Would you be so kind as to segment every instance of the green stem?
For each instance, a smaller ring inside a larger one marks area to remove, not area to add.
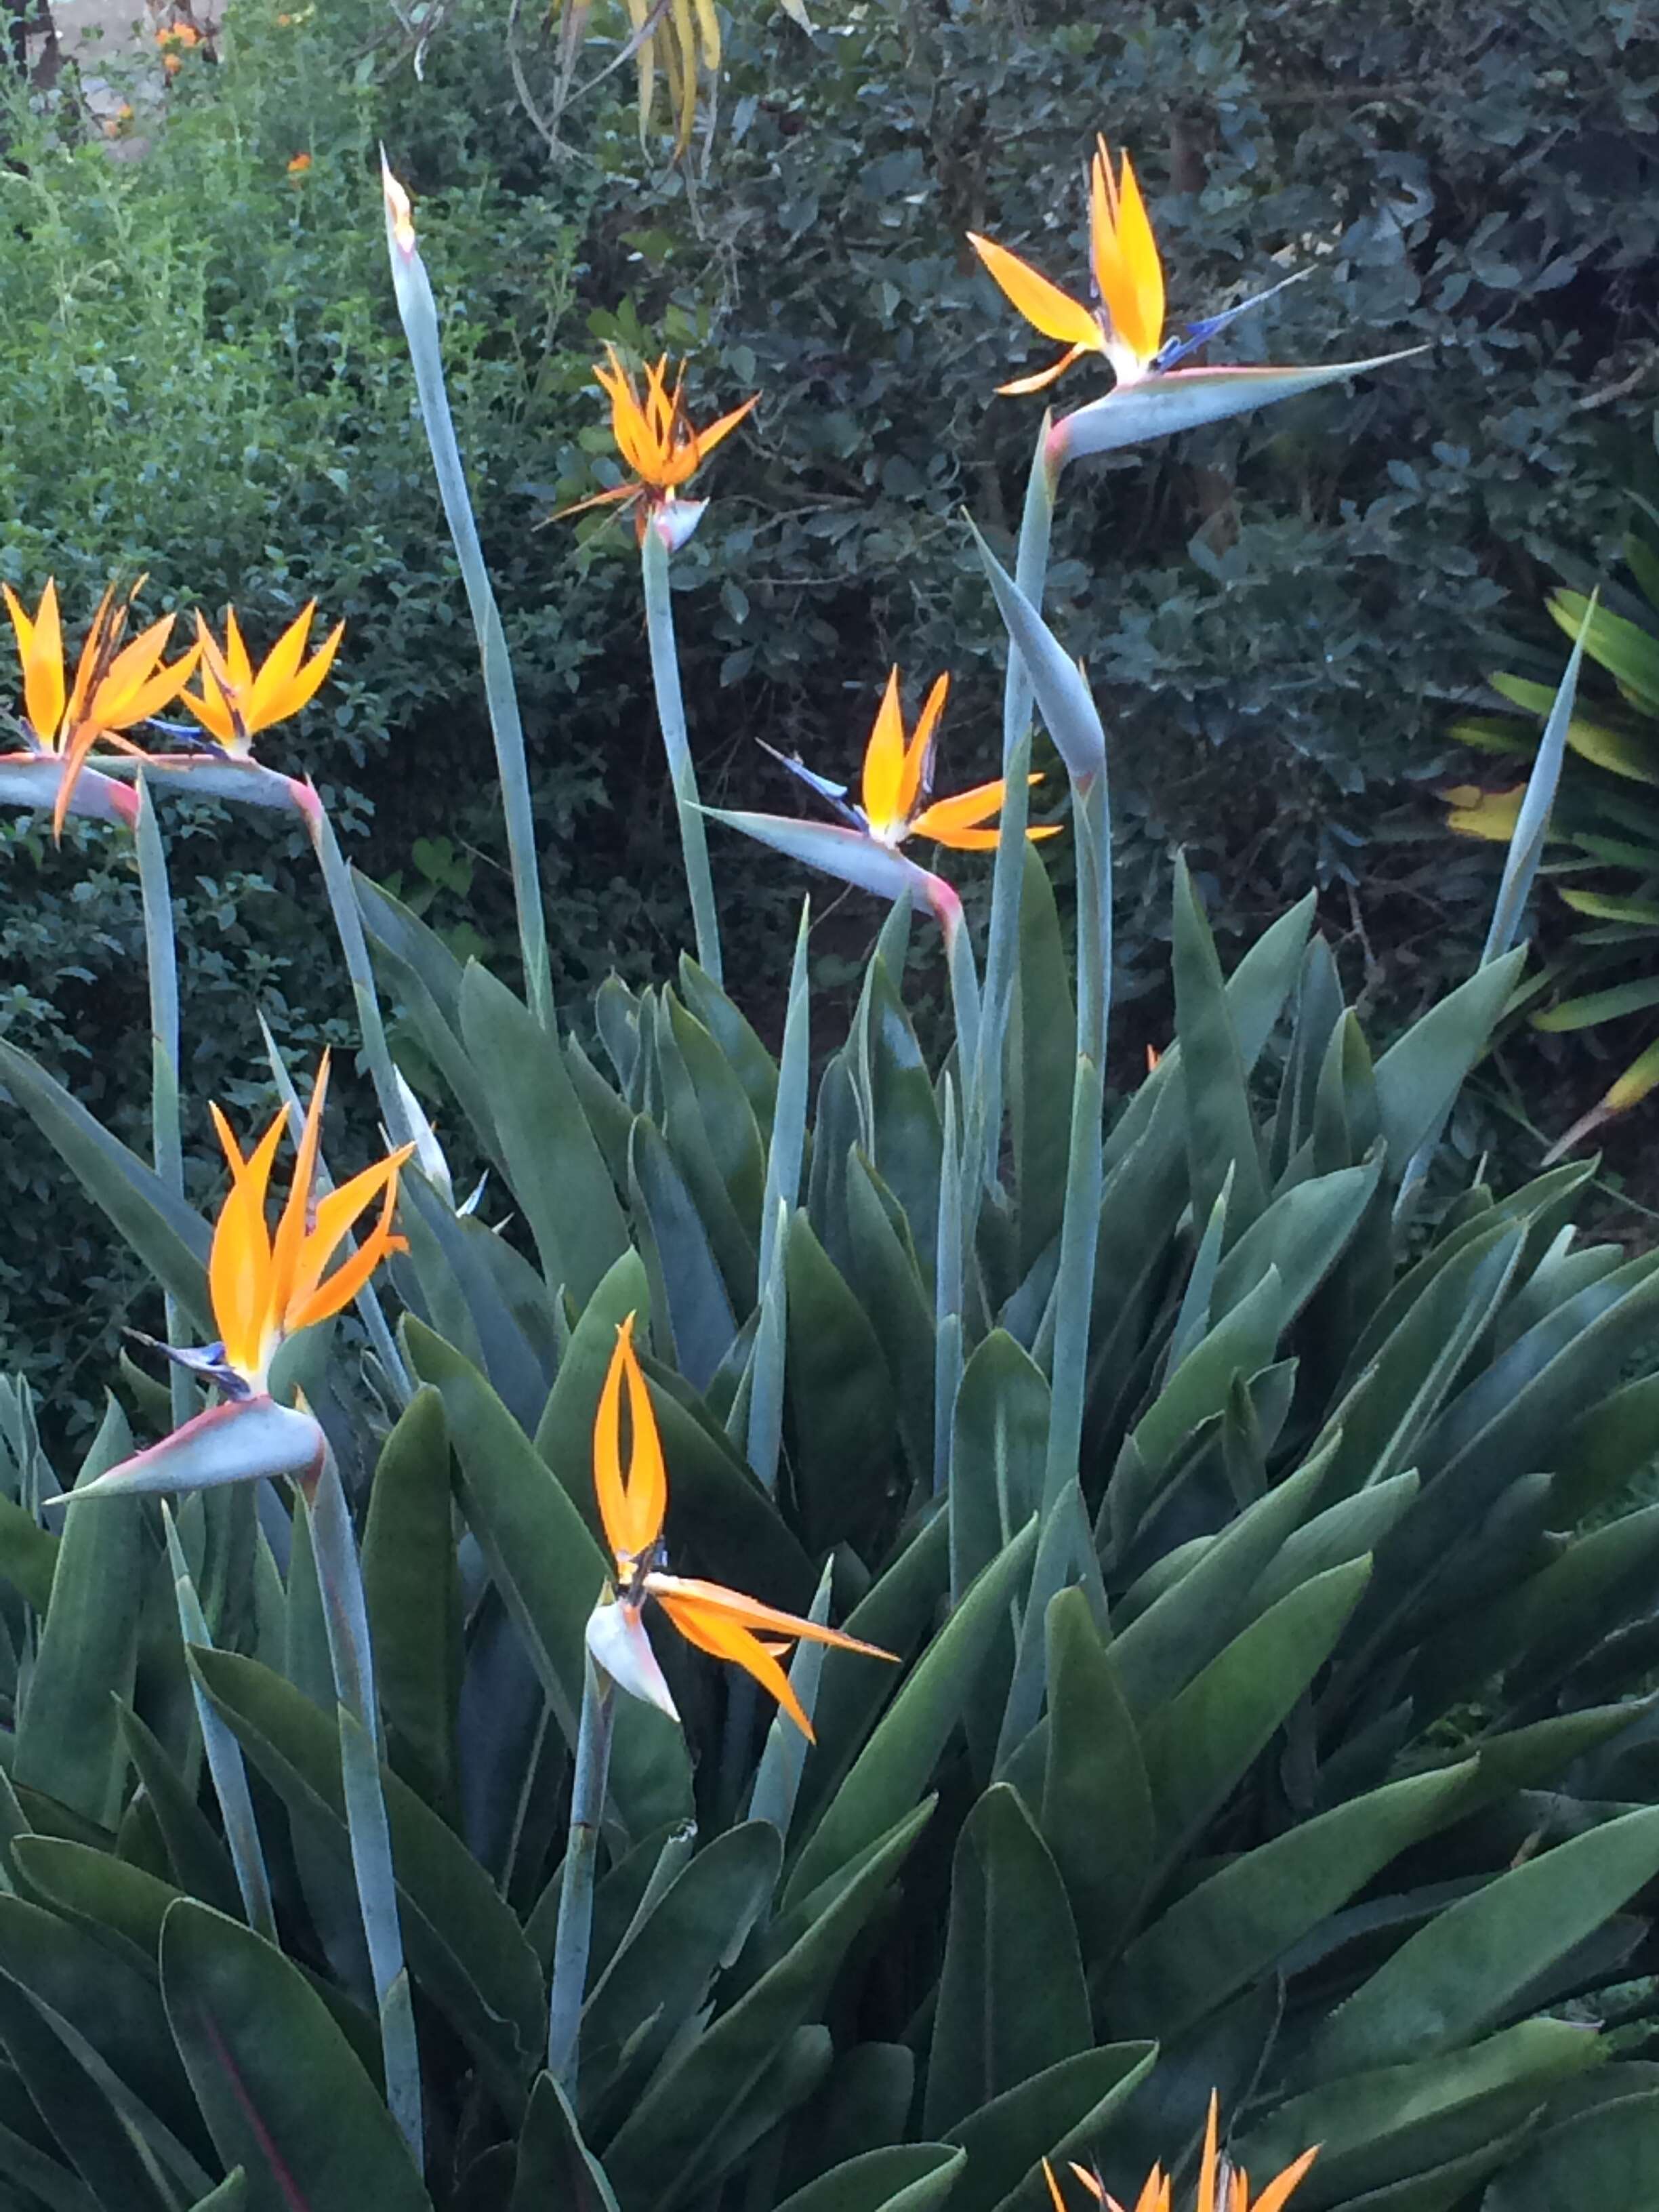
[[[481,547],[445,385],[435,301],[418,249],[404,247],[389,234],[388,242],[395,293],[416,380],[420,408],[446,518],[460,568],[478,647],[501,793],[528,1004],[544,1026],[551,1027],[555,1014],[535,836],[534,818],[520,711],[501,620]]]
[[[1011,640],[1005,678],[1003,729],[1003,772],[1006,787],[994,866],[985,979],[986,1014],[976,1076],[986,1181],[995,1176],[1001,1139],[1004,1042],[1009,1028],[1008,1012],[1018,978],[1018,953],[1027,823],[1033,691],[1030,672]],[[1015,582],[1040,613],[1049,557],[1057,478],[1048,455],[1051,416],[1045,411],[1030,471],[1017,550]]]
[[[955,1087],[947,1072],[943,1085],[943,1135],[936,1243],[933,1492],[936,1497],[947,1492],[951,1474],[955,1407],[963,1370],[963,1246],[969,1179],[959,1140]]]
[[[307,822],[319,859],[331,911],[347,967],[358,1023],[383,1122],[394,1144],[411,1142],[415,1133],[409,1127],[380,1012],[361,914],[347,867],[340,852],[330,817],[319,799]]]
[[[716,984],[724,984],[719,926],[707,846],[705,826],[689,742],[678,672],[669,578],[669,552],[657,529],[647,526],[641,547],[641,570],[650,659],[659,718],[676,802],[693,921],[698,963]]]
[[[208,1698],[192,1667],[190,1673],[192,1698],[210,1775],[221,1809],[226,1840],[249,1927],[275,1944],[277,1939],[271,1895],[240,1746]],[[214,1649],[213,1640],[183,1551],[170,1505],[164,1498],[161,1506],[182,1639],[187,1648]]]
[[[175,930],[166,856],[148,784],[141,769],[134,781],[137,808],[134,828],[144,931],[152,1041],[152,1136],[155,1173],[173,1195],[183,1197],[184,1180],[179,1095],[179,1018]],[[173,1427],[183,1426],[197,1408],[188,1371],[169,1362],[170,1411]],[[184,1327],[176,1302],[169,1295],[164,1298],[165,1336],[171,1345],[181,1342]]]
[[[580,2019],[586,1994],[597,1856],[614,1724],[615,1686],[590,1657],[586,1660],[584,1693],[579,1725],[568,1842],[560,1893],[549,2017],[548,2069],[573,2106],[576,2094]]]
[[[301,1495],[307,1515],[336,1695],[343,1792],[353,1868],[380,2020],[387,2104],[418,2168],[423,2164],[423,2130],[419,2055],[404,1948],[389,1826],[380,1772],[380,1733],[364,1587],[349,1515],[332,1454],[325,1450],[321,1474]]]

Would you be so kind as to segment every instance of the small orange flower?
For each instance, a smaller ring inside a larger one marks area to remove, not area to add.
[[[949,693],[949,674],[942,674],[932,687],[911,736],[906,739],[899,693],[899,670],[893,667],[866,751],[859,805],[848,802],[846,787],[816,775],[797,759],[767,748],[786,768],[874,842],[896,851],[910,838],[921,837],[961,850],[994,850],[1001,833],[989,823],[1003,805],[1006,783],[1000,778],[943,799],[931,800],[935,733]],[[1027,836],[1036,841],[1059,833],[1057,825],[1029,828]]]
[[[1106,356],[1121,383],[1136,381],[1153,368],[1162,343],[1165,303],[1164,275],[1155,238],[1130,159],[1125,153],[1116,173],[1105,140],[1100,137],[1090,167],[1090,222],[1091,271],[1097,305],[1091,309],[1060,290],[1018,257],[988,239],[971,233],[968,237],[988,273],[1023,316],[1041,332],[1068,348],[1051,368],[998,387],[1006,395],[1036,392],[1051,383],[1085,352]]]
[[[295,154],[287,163],[287,173],[292,177],[299,177],[309,171],[313,165],[313,156],[308,151],[301,151]]]
[[[59,608],[54,580],[48,579],[34,616],[31,618],[9,585],[0,586],[14,630],[22,670],[26,731],[35,752],[56,754],[64,763],[53,814],[54,834],[60,833],[74,787],[88,756],[101,738],[137,751],[122,733],[155,715],[177,695],[196,665],[198,647],[169,665],[162,661],[175,618],[167,615],[123,642],[141,580],[118,603],[112,585],[105,591],[84,642],[72,685],[67,682]]]
[[[310,600],[282,635],[255,673],[233,608],[227,610],[225,646],[222,651],[200,614],[197,617],[203,684],[199,696],[184,690],[181,701],[223,751],[236,758],[251,758],[252,739],[258,732],[298,713],[314,696],[328,673],[343,633],[343,623],[337,623],[307,662],[305,654],[316,603]]]
[[[1194,2212],[1280,2212],[1317,2157],[1317,2147],[1309,2149],[1273,2180],[1257,2197],[1251,2197],[1248,2175],[1225,2160],[1218,2149],[1218,2098],[1212,2092]],[[1171,2212],[1171,2181],[1155,2164],[1136,2203],[1135,2212]],[[1106,2212],[1123,2212],[1123,2207],[1107,2191],[1097,2173],[1073,2161],[1070,2170]],[[1067,2212],[1063,2194],[1050,2162],[1045,2158],[1042,2163],[1054,2212]]]
[[[637,507],[636,528],[641,542],[653,519],[665,527],[672,545],[681,543],[702,511],[702,503],[679,503],[674,495],[758,403],[758,392],[701,432],[692,423],[684,404],[684,363],[669,387],[666,355],[646,367],[643,394],[613,344],[607,344],[607,362],[595,366],[594,376],[611,402],[612,434],[620,455],[633,473],[632,480],[559,509],[555,520],[609,503]]]
[[[205,1355],[185,1354],[183,1362],[207,1374],[234,1397],[266,1392],[271,1360],[285,1339],[339,1312],[360,1292],[384,1257],[407,1246],[392,1230],[400,1170],[414,1146],[401,1147],[320,1199],[313,1200],[321,1120],[330,1071],[325,1053],[305,1121],[289,1193],[273,1239],[266,1222],[267,1195],[276,1155],[289,1119],[281,1109],[246,1158],[217,1104],[210,1109],[232,1176],[232,1187],[219,1213],[210,1255],[209,1290],[221,1341]],[[358,1249],[325,1279],[325,1271],[343,1239],[377,1196],[383,1200],[380,1218]]]
[[[594,1481],[600,1516],[616,1570],[615,1600],[596,1606],[586,1632],[589,1649],[600,1666],[624,1688],[678,1717],[641,1622],[645,1601],[653,1598],[688,1643],[744,1669],[787,1711],[811,1741],[813,1729],[780,1661],[796,1640],[809,1640],[893,1662],[896,1655],[714,1583],[667,1574],[663,1533],[668,1503],[666,1471],[655,1415],[632,1340],[633,1315],[618,1327],[617,1345],[597,1410],[593,1436]],[[622,1404],[625,1391],[631,1435],[628,1465],[623,1467],[621,1440]]]

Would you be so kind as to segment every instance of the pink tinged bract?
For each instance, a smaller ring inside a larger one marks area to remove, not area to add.
[[[1151,374],[1115,390],[1056,421],[1048,435],[1049,463],[1056,469],[1070,459],[1134,446],[1285,399],[1416,356],[1429,349],[1419,346],[1365,359],[1316,366],[1264,366],[1181,370]]]
[[[627,1693],[655,1707],[678,1723],[679,1717],[650,1642],[639,1608],[621,1601],[600,1601],[590,1615],[586,1632],[586,1647],[594,1662]]]
[[[204,750],[201,752],[150,755],[139,758],[112,760],[107,764],[115,775],[135,774],[141,767],[150,784],[184,794],[244,803],[299,814],[309,821],[318,803],[311,786],[306,780],[291,778],[248,758],[233,758]]]
[[[52,1505],[70,1505],[89,1498],[181,1492],[268,1478],[307,1478],[320,1467],[325,1446],[322,1430],[310,1413],[283,1407],[268,1395],[259,1395],[214,1407],[183,1425],[157,1444],[119,1463],[93,1481],[49,1502]]]
[[[45,811],[57,805],[66,763],[59,753],[30,752],[0,755],[0,805]],[[83,767],[76,781],[66,807],[70,814],[131,827],[136,823],[139,805],[135,793],[96,770]]]
[[[880,896],[894,901],[907,890],[927,907],[948,932],[960,916],[960,902],[949,884],[897,851],[858,830],[763,813],[706,809],[708,817],[732,828],[802,863]]]

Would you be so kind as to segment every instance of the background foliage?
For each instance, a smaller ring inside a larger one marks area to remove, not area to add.
[[[526,699],[560,965],[579,985],[679,937],[629,563],[614,534],[581,553],[565,532],[532,529],[556,498],[590,488],[604,444],[586,374],[597,337],[641,329],[697,353],[696,394],[720,405],[763,388],[756,425],[721,455],[710,526],[679,564],[685,685],[708,795],[782,799],[750,737],[850,766],[885,664],[958,678],[945,747],[965,775],[989,763],[999,686],[989,608],[954,518],[1012,514],[1040,403],[990,400],[991,385],[1026,365],[1025,333],[966,260],[961,232],[982,226],[1065,278],[1079,266],[1081,156],[1097,125],[1137,150],[1182,308],[1200,312],[1291,264],[1317,264],[1239,350],[1304,360],[1424,340],[1432,352],[1363,390],[1183,439],[1067,502],[1049,599],[1115,718],[1124,994],[1146,993],[1119,1042],[1129,1055],[1168,1030],[1158,959],[1168,848],[1188,843],[1225,931],[1260,919],[1311,873],[1334,886],[1328,917],[1358,983],[1412,1000],[1466,964],[1490,889],[1489,856],[1375,842],[1398,776],[1434,774],[1445,712],[1490,663],[1473,638],[1510,592],[1617,534],[1611,420],[1652,370],[1659,35],[1641,8],[1577,0],[1526,10],[1422,3],[1127,9],[1098,24],[1050,5],[853,10],[810,40],[781,15],[730,25],[727,98],[708,170],[646,167],[624,70],[566,118],[577,157],[553,164],[519,102],[495,0],[451,9],[417,86],[370,0],[293,12],[243,0],[219,68],[190,55],[144,157],[114,166],[58,114],[17,118],[0,197],[0,487],[10,521],[0,568],[21,581],[52,569],[84,605],[112,562],[151,569],[157,596],[236,597],[264,634],[311,592],[351,624],[341,677],[285,758],[313,772],[362,832],[355,857],[419,896],[435,924],[494,946],[506,915],[470,645],[368,222],[373,142],[384,134],[416,190],[481,519]],[[27,830],[5,833],[15,884],[0,932],[9,1027],[118,1118],[137,1114],[136,892],[101,852],[53,857]],[[224,957],[258,937],[260,996],[286,1042],[334,1027],[343,1000],[307,872],[281,841],[208,817],[175,854],[190,952],[187,1085],[234,1097],[257,1044],[251,1004]],[[78,1310],[102,1238],[51,1190],[46,1158],[26,1137],[6,1155],[8,1352],[78,1376],[88,1340]],[[716,850],[728,939],[763,1029],[785,945],[778,876]],[[867,934],[861,912],[820,927],[820,965],[834,969]],[[556,63],[532,46],[519,58],[534,90]]]

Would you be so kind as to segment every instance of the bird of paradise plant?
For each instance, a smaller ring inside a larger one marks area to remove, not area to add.
[[[223,1401],[70,1495],[77,1501],[88,1496],[193,1490],[277,1474],[306,1474],[321,1458],[322,1433],[310,1413],[281,1406],[270,1395],[272,1363],[284,1342],[349,1305],[387,1255],[407,1248],[392,1229],[400,1171],[413,1146],[399,1147],[325,1195],[316,1193],[321,1122],[330,1072],[325,1053],[303,1122],[287,1199],[273,1234],[267,1223],[270,1180],[289,1115],[281,1109],[246,1155],[217,1104],[210,1109],[232,1180],[212,1235],[206,1287],[218,1338],[204,1347],[153,1345],[172,1361],[218,1389]],[[379,1199],[380,1215],[356,1250],[332,1264],[360,1218]]]
[[[758,403],[758,392],[700,432],[693,423],[684,404],[685,363],[682,361],[670,385],[667,355],[645,365],[642,391],[613,343],[607,343],[607,360],[594,366],[594,377],[610,401],[611,433],[618,452],[632,473],[629,480],[560,509],[554,519],[562,519],[599,507],[615,504],[623,512],[635,507],[636,533],[642,544],[648,528],[658,530],[670,552],[680,549],[693,532],[708,502],[679,501],[678,492]]]
[[[742,1669],[772,1697],[811,1742],[811,1723],[780,1661],[803,1639],[896,1663],[896,1655],[814,1621],[778,1609],[720,1585],[668,1572],[664,1534],[669,1500],[667,1475],[659,1431],[633,1338],[635,1315],[622,1321],[593,1422],[593,1469],[596,1499],[616,1577],[594,1606],[585,1634],[590,1662],[578,1733],[568,1845],[561,1890],[549,2019],[549,2068],[569,2095],[574,2093],[577,2041],[591,1935],[594,1863],[609,1768],[616,1686],[678,1722],[679,1717],[642,1621],[647,1601],[654,1601],[686,1643]],[[624,1395],[629,1434],[626,1464],[622,1443]]]
[[[1000,778],[939,800],[932,799],[936,732],[949,694],[950,677],[941,673],[930,690],[912,734],[906,739],[899,693],[899,670],[892,668],[865,754],[859,804],[849,802],[847,787],[816,775],[798,758],[766,745],[772,757],[865,836],[895,852],[910,839],[924,838],[958,850],[994,850],[1001,832],[989,823],[1004,805],[1006,782]],[[1059,824],[1028,828],[1026,835],[1032,842],[1058,835]],[[1041,774],[1032,774],[1028,781],[1041,782]]]
[[[616,1569],[616,1594],[597,1605],[586,1628],[588,1650],[614,1682],[678,1721],[678,1716],[642,1623],[647,1600],[654,1601],[680,1635],[696,1647],[744,1669],[777,1702],[810,1742],[812,1726],[779,1661],[796,1640],[808,1640],[890,1662],[896,1655],[720,1586],[668,1573],[664,1535],[669,1492],[659,1432],[633,1339],[634,1316],[623,1322],[594,1422],[594,1482],[600,1517]],[[626,1467],[622,1452],[622,1408],[625,1392],[630,1436]]]
[[[1221,2154],[1218,2143],[1218,2096],[1212,2092],[1194,2203],[1194,2212],[1281,2212],[1317,2157],[1317,2146],[1305,2151],[1255,2197],[1251,2195],[1248,2174]],[[1172,2212],[1172,2181],[1157,2163],[1153,2165],[1134,2207],[1134,2212]],[[1107,2212],[1126,2212],[1094,2170],[1072,2160],[1069,2171]],[[1049,2160],[1042,2161],[1054,2212],[1068,2212],[1062,2190]]]
[[[761,396],[757,393],[699,433],[684,407],[684,363],[669,385],[667,356],[646,367],[643,392],[613,345],[607,345],[607,360],[595,366],[595,378],[610,401],[611,430],[618,452],[632,473],[628,480],[558,511],[556,520],[601,506],[635,508],[648,645],[658,714],[676,800],[699,963],[717,983],[724,980],[719,923],[679,678],[667,566],[669,556],[686,543],[702,516],[707,501],[683,501],[677,495],[712,452],[750,413]]]
[[[125,635],[142,579],[122,599],[112,585],[106,589],[84,641],[72,683],[67,678],[61,617],[55,580],[49,578],[32,617],[9,586],[0,586],[15,634],[22,672],[24,751],[0,757],[0,794],[33,807],[52,803],[54,836],[71,811],[132,825],[137,817],[137,799],[85,765],[100,738],[137,750],[125,733],[155,714],[175,697],[196,665],[199,647],[169,665],[163,659],[176,618],[166,615],[128,639]]]

